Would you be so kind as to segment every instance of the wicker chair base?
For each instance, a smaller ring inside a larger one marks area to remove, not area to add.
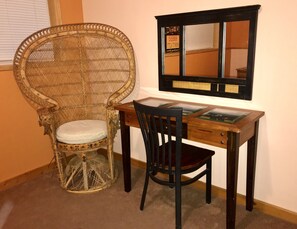
[[[108,188],[117,180],[118,176],[118,171],[116,167],[115,169],[115,176],[113,180],[111,178],[108,182],[107,181],[105,185],[98,185],[88,190],[74,190],[66,189],[67,192],[78,194],[91,193],[97,192]]]
[[[114,171],[114,176],[112,179],[109,165],[107,159],[103,156],[94,151],[95,152],[89,152],[86,154],[78,154],[71,158],[66,167],[64,173],[65,177],[65,181],[61,186],[69,192],[76,193],[87,193],[99,191],[107,188],[111,186],[116,180],[118,176],[118,172],[117,168],[113,167]]]

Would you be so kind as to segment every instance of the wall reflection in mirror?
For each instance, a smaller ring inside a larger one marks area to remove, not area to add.
[[[184,76],[190,76],[213,77],[240,78],[245,79],[246,75],[247,62],[248,46],[249,21],[237,21],[224,23],[224,48],[223,53],[224,57],[222,62],[224,71],[222,72],[225,74],[218,75],[219,55],[219,23],[204,24],[198,25],[192,25],[184,26],[184,41],[185,53],[184,57],[185,61]],[[179,65],[180,61],[179,48],[179,26],[165,27],[165,41],[166,51],[164,54],[164,74],[169,75],[179,75]]]

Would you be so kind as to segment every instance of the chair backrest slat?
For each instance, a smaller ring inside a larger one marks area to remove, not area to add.
[[[176,163],[180,163],[180,159],[182,132],[182,109],[180,108],[170,109],[172,108],[159,108],[147,106],[140,103],[134,101],[134,105],[144,141],[146,151],[147,161],[147,166],[149,166],[151,171],[157,172],[159,171],[167,173],[172,174],[176,165]]]

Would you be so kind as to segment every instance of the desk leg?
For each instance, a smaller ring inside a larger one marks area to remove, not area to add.
[[[254,193],[255,176],[256,166],[257,147],[258,135],[258,130],[259,122],[258,120],[255,124],[255,128],[254,135],[251,139],[248,140],[247,159],[247,172],[246,191],[246,210],[253,211]]]
[[[238,133],[230,132],[228,132],[227,153],[227,198],[226,219],[227,229],[234,229],[235,227],[236,211],[236,203],[237,187],[238,169],[239,147],[239,137],[240,137]]]
[[[121,111],[120,112],[120,117],[121,135],[122,155],[123,170],[124,180],[124,187],[126,192],[130,192],[131,190],[131,164],[130,145],[130,127],[125,124],[125,113]]]

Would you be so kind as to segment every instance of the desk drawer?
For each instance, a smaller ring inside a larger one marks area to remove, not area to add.
[[[139,125],[136,114],[134,113],[132,114],[125,114],[125,124],[128,126],[136,127],[139,128]],[[187,125],[186,123],[182,123],[182,138],[187,138]],[[173,135],[175,135],[175,129],[173,126]],[[174,127],[174,124],[173,125]]]
[[[225,131],[214,130],[210,129],[202,128],[190,125],[188,127],[188,139],[190,140],[208,144],[215,146],[221,147],[222,148],[226,148],[227,146],[227,132]]]

